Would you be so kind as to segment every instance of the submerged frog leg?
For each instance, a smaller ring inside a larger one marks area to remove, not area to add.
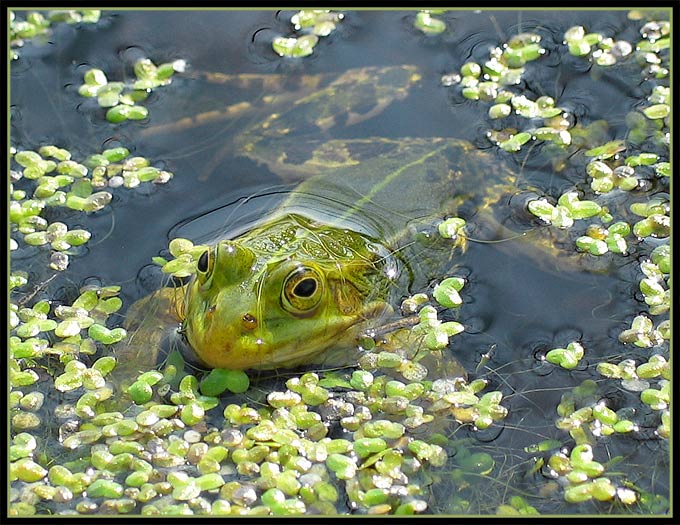
[[[595,267],[589,267],[587,254],[576,251],[568,230],[562,230],[546,225],[537,225],[523,231],[518,227],[507,226],[498,219],[492,207],[482,207],[476,214],[473,220],[468,222],[476,228],[474,234],[467,239],[470,243],[492,244],[496,245],[498,250],[510,257],[515,257],[520,254],[531,259],[536,262],[536,266],[545,272],[562,275],[567,272],[579,273],[585,270],[599,272],[606,269]]]
[[[239,89],[248,90],[252,98],[252,101],[242,101],[207,111],[169,123],[150,126],[140,131],[141,135],[145,137],[184,131],[212,123],[261,114],[265,115],[267,111],[271,112],[303,98],[320,86],[323,75],[307,75],[300,77],[289,77],[281,75],[266,75],[250,74],[232,75],[208,72],[191,75],[194,80],[205,80],[212,83],[230,84]],[[251,95],[259,92],[258,96]],[[268,95],[262,93],[273,93]]]
[[[298,90],[310,90],[317,89],[321,84],[326,75],[320,74],[311,74],[296,76],[277,74],[264,74],[252,73],[228,74],[219,72],[201,71],[196,71],[187,75],[190,78],[197,79],[201,79],[214,84],[231,85],[238,88],[252,90],[256,89],[273,90],[281,90],[285,88],[289,91]]]
[[[146,372],[156,368],[162,341],[171,331],[177,329],[181,320],[181,306],[184,295],[184,287],[178,288],[164,287],[138,301],[129,308],[124,325],[128,333],[128,338],[114,347],[114,352],[117,360],[117,364],[110,377],[114,384],[123,388],[130,385],[140,373]]]
[[[348,126],[354,125],[362,122],[380,114],[385,108],[391,104],[392,100],[391,98],[386,98],[378,101],[374,106],[364,113],[360,113],[351,111],[348,112],[347,119],[345,124]]]
[[[236,75],[200,72],[188,75],[191,80],[229,85],[235,89],[246,92],[247,100],[220,107],[169,123],[148,127],[141,131],[142,136],[151,136],[163,133],[174,133],[220,121],[253,116],[253,121],[242,126],[231,149],[237,151],[250,148],[264,140],[266,150],[272,149],[269,139],[282,137],[290,132],[314,126],[323,131],[339,125],[349,126],[376,116],[394,101],[405,98],[413,85],[421,79],[415,66],[403,65],[379,68],[370,67],[347,71],[335,79],[329,75],[305,75],[301,76],[249,74]]]
[[[246,101],[237,103],[218,109],[207,111],[190,117],[186,117],[170,123],[151,126],[143,129],[138,133],[143,137],[154,136],[160,134],[169,134],[183,131],[215,122],[237,118],[246,115],[254,110],[252,104]]]
[[[199,113],[189,117],[182,118],[174,122],[150,126],[141,130],[140,135],[144,137],[181,132],[216,122],[225,121],[256,115],[288,103],[292,103],[304,94],[296,92],[276,95],[264,96],[251,102],[242,101],[219,108]]]

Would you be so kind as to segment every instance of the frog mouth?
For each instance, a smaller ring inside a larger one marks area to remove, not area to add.
[[[393,313],[392,307],[387,302],[375,301],[366,305],[361,315],[339,321],[321,333],[312,333],[302,338],[299,333],[288,340],[274,343],[257,331],[246,331],[231,327],[227,329],[221,327],[219,340],[208,333],[198,339],[192,336],[191,330],[185,330],[185,338],[193,349],[197,359],[205,366],[211,368],[246,369],[261,369],[290,368],[315,361],[314,357],[334,348],[348,348],[355,345],[358,335],[365,331],[367,324],[378,324]]]

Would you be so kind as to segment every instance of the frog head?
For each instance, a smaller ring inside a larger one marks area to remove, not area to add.
[[[199,359],[208,367],[234,369],[291,367],[303,362],[307,363],[330,346],[351,345],[359,330],[367,321],[381,316],[390,310],[387,300],[389,278],[386,274],[384,258],[376,253],[374,244],[360,234],[326,226],[318,227],[301,217],[288,217],[237,239],[220,241],[205,251],[198,260],[196,277],[188,287],[185,299],[183,327],[188,342]]]

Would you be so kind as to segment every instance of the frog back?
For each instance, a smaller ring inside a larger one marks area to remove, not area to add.
[[[304,214],[322,223],[351,229],[389,242],[403,237],[404,229],[411,225],[455,213],[462,194],[482,193],[477,181],[496,172],[507,179],[508,173],[492,155],[480,151],[466,141],[443,138],[405,138],[401,139],[370,138],[366,139],[335,140],[319,144],[307,159],[297,164],[298,170],[316,174],[308,178],[297,187],[276,211],[277,216],[293,212]]]

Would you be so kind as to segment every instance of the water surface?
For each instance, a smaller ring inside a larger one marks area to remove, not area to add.
[[[557,172],[539,148],[512,155],[496,149],[486,137],[487,130],[498,125],[487,117],[487,105],[463,99],[456,89],[442,86],[441,76],[458,70],[467,61],[487,61],[489,50],[521,31],[539,33],[548,55],[529,65],[520,89],[528,98],[550,95],[583,126],[602,119],[608,122],[608,141],[626,136],[626,115],[640,105],[647,93],[642,82],[630,80],[633,65],[597,71],[586,61],[560,51],[565,30],[575,25],[635,43],[640,24],[628,20],[626,10],[451,11],[445,17],[450,30],[437,37],[427,37],[414,28],[412,11],[351,11],[333,35],[321,39],[312,56],[300,60],[277,58],[268,44],[272,34],[287,33],[290,12],[218,10],[178,11],[106,11],[97,26],[56,25],[47,45],[26,44],[11,71],[11,144],[18,149],[35,149],[49,142],[69,149],[75,156],[121,145],[174,173],[168,185],[115,190],[112,205],[89,216],[66,214],[70,228],[82,225],[94,234],[83,257],[73,257],[70,267],[46,291],[65,300],[77,297],[77,287],[86,282],[120,285],[125,306],[152,290],[163,278],[150,259],[166,251],[168,240],[179,235],[198,242],[243,229],[243,223],[274,206],[282,191],[296,184],[229,148],[245,123],[261,118],[257,113],[237,123],[222,119],[203,126],[172,126],[180,119],[257,97],[263,94],[205,80],[205,74],[275,73],[288,77],[322,74],[332,77],[357,67],[417,64],[423,78],[404,101],[396,101],[375,118],[350,126],[328,129],[323,138],[402,137],[447,137],[470,141],[522,175],[518,195],[528,188],[556,197],[576,185],[586,188],[582,164]],[[565,504],[559,492],[543,494],[548,480],[523,447],[551,437],[573,447],[565,432],[555,428],[556,406],[563,394],[586,379],[601,381],[594,364],[609,357],[645,355],[620,344],[616,337],[644,307],[637,294],[636,253],[618,259],[603,271],[583,271],[526,248],[531,243],[524,238],[500,243],[472,242],[456,262],[456,273],[467,278],[462,309],[449,315],[467,328],[452,341],[450,350],[473,377],[485,377],[505,395],[509,417],[484,432],[458,427],[454,436],[473,438],[472,449],[491,453],[498,466],[489,482],[481,478],[467,512],[489,514],[504,501],[507,479],[542,513],[616,513],[628,510],[609,503]],[[77,94],[84,71],[95,66],[114,79],[130,77],[132,62],[145,55],[157,64],[183,58],[188,64],[187,73],[176,75],[171,85],[156,89],[145,103],[150,115],[149,120],[112,125],[103,118],[104,110]],[[669,495],[665,443],[639,436],[617,437],[603,446],[609,456],[624,455],[623,475],[648,492]],[[460,513],[462,508],[445,497],[458,487],[446,470],[456,464],[453,450],[451,463],[435,476],[428,513]],[[570,373],[540,361],[548,349],[562,347],[577,339],[589,350],[582,364]],[[537,227],[537,222],[503,202],[496,216],[508,225],[525,232]],[[12,259],[12,269],[39,267],[41,254],[19,251]],[[612,383],[603,394],[623,406],[630,396]],[[480,228],[470,235],[491,241],[497,233]],[[481,177],[476,186],[483,192],[486,181]],[[353,512],[339,503],[338,512]],[[483,354],[491,357],[480,366]]]

